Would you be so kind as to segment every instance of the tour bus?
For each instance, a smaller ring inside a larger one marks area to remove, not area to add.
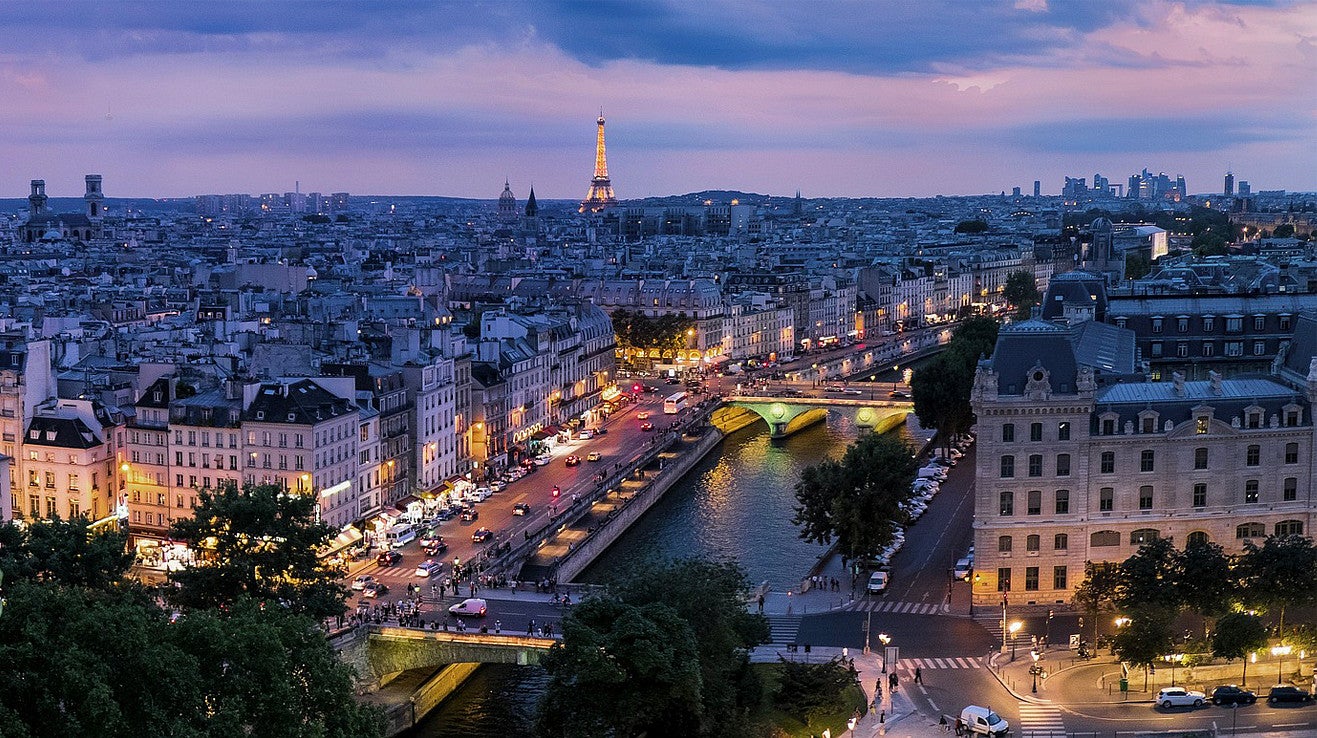
[[[664,402],[664,414],[676,414],[687,407],[688,394],[683,391],[674,394],[666,398]]]
[[[386,532],[386,541],[391,548],[399,548],[410,542],[416,538],[416,531],[412,525],[404,523],[400,523],[395,525]]]

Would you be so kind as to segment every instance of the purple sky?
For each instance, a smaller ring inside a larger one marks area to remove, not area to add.
[[[1058,193],[1063,177],[1102,174],[1119,183],[1141,168],[1186,176],[1191,192],[1218,191],[1227,167],[1258,189],[1317,190],[1317,5],[1312,2],[1163,2],[1159,0],[872,0],[818,3],[795,0],[411,2],[171,1],[5,3],[0,23],[0,197],[25,197],[29,178],[44,178],[51,196],[79,196],[84,173],[103,173],[107,196],[181,196],[208,193],[304,191],[497,197],[506,176],[521,199],[533,182],[538,197],[579,199],[586,191],[593,165],[594,119],[601,107],[608,119],[609,164],[617,196],[627,198],[719,188],[812,196],[915,196],[996,192],[1042,180],[1044,192]]]

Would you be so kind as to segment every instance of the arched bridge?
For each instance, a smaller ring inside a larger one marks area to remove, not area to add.
[[[498,663],[524,665],[535,665],[557,639],[516,635],[467,632],[431,631],[415,628],[380,626],[365,626],[334,641],[342,659],[356,668],[358,678],[362,683],[377,685],[388,682],[393,675],[415,669],[433,670],[446,665],[461,663]]]
[[[726,432],[749,425],[747,410],[762,418],[769,426],[771,438],[778,439],[825,419],[829,410],[842,410],[852,416],[857,426],[882,433],[902,424],[913,408],[909,400],[876,399],[846,396],[811,397],[732,396],[725,398],[724,405],[713,412],[710,422]]]

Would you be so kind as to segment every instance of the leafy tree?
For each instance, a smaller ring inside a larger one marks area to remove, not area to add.
[[[1172,620],[1180,604],[1179,594],[1176,584],[1182,580],[1179,569],[1179,557],[1170,539],[1160,538],[1141,546],[1137,552],[1119,565],[1117,583],[1112,599],[1117,608],[1128,611],[1140,610],[1154,612],[1164,620]]]
[[[936,429],[944,448],[957,435],[968,431],[973,425],[974,418],[970,398],[974,374],[972,369],[947,350],[914,372],[910,382],[914,411],[923,427]]]
[[[1311,539],[1300,535],[1272,536],[1267,538],[1260,547],[1246,540],[1244,553],[1238,559],[1237,570],[1242,582],[1246,601],[1263,608],[1278,611],[1282,636],[1284,629],[1284,614],[1287,607],[1317,604],[1317,548]]]
[[[1131,280],[1141,279],[1146,276],[1151,272],[1152,266],[1151,260],[1148,256],[1132,252],[1126,254],[1125,274],[1125,278]]]
[[[1086,615],[1093,627],[1095,643],[1097,638],[1098,617],[1105,612],[1112,612],[1115,608],[1114,597],[1120,577],[1119,565],[1107,562],[1095,563],[1089,560],[1085,564],[1085,579],[1076,589],[1071,602]]]
[[[653,603],[638,607],[611,596],[590,598],[580,603],[562,623],[563,641],[554,645],[540,663],[551,676],[538,713],[540,731],[546,735],[587,735],[642,736],[648,733],[698,735],[704,721],[699,653],[693,628],[668,606]]]
[[[1190,540],[1178,557],[1177,573],[1179,577],[1176,586],[1178,599],[1183,605],[1205,617],[1214,617],[1226,611],[1236,595],[1236,585],[1232,576],[1226,574],[1231,571],[1232,562],[1220,545],[1209,541]]]
[[[56,518],[21,527],[10,521],[0,525],[0,570],[14,580],[28,580],[104,589],[108,588],[120,581],[132,564],[133,558],[127,547],[128,534],[116,529],[91,530],[89,521],[84,515],[66,521]]]
[[[956,356],[972,369],[980,358],[991,355],[994,349],[1000,326],[997,320],[989,317],[979,316],[968,319],[956,327],[948,347],[948,352]]]
[[[1268,639],[1267,629],[1259,617],[1247,613],[1233,612],[1225,615],[1217,620],[1211,639],[1212,655],[1232,661],[1237,658],[1243,659],[1244,664],[1241,685],[1246,684],[1248,655],[1266,646]]]
[[[979,234],[989,231],[989,225],[983,220],[974,219],[960,221],[955,227],[954,232],[960,234]]]
[[[1118,631],[1113,640],[1113,649],[1122,661],[1146,668],[1156,663],[1162,655],[1170,652],[1173,642],[1170,619],[1149,611],[1134,614],[1124,626]]]
[[[1284,223],[1277,226],[1274,230],[1272,235],[1276,238],[1292,238],[1295,234],[1295,225],[1288,223]]]
[[[1003,289],[1003,296],[1007,303],[1015,307],[1015,318],[1022,320],[1029,317],[1033,306],[1038,305],[1041,299],[1041,295],[1037,289],[1035,277],[1029,270],[1016,270],[1009,274]]]
[[[188,609],[224,607],[243,595],[317,618],[343,613],[346,590],[338,581],[339,574],[318,557],[318,552],[333,538],[332,527],[316,521],[316,499],[312,495],[286,494],[276,485],[248,485],[240,489],[235,486],[201,491],[194,517],[175,521],[170,535],[202,553],[197,564],[172,575],[177,587],[169,593],[179,605]]]
[[[789,661],[779,656],[778,673],[780,683],[773,702],[776,706],[807,725],[812,725],[819,716],[834,712],[844,706],[844,695],[849,687],[859,687],[858,674],[853,665],[838,658],[820,663]]]
[[[795,489],[797,504],[794,508],[793,523],[801,527],[800,538],[825,545],[836,538],[840,549],[853,559],[871,556],[891,541],[894,523],[906,522],[900,505],[909,499],[917,465],[910,448],[902,441],[890,435],[869,434],[849,447],[840,462],[825,461],[805,469]]]

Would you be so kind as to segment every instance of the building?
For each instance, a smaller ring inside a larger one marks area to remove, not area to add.
[[[87,242],[103,237],[104,198],[101,175],[85,175],[86,190],[84,196],[85,209],[83,213],[52,213],[48,211],[44,180],[32,180],[29,201],[29,216],[26,222],[19,227],[18,234],[20,242],[33,243],[44,240],[59,240]]]
[[[26,504],[22,508],[24,517],[31,520],[60,518],[66,520],[82,516],[97,521],[116,514],[120,499],[113,488],[116,448],[114,430],[124,420],[96,400],[49,400],[37,407],[28,422],[23,441]]]
[[[597,120],[597,132],[595,165],[594,172],[586,198],[581,203],[580,212],[597,212],[617,204],[607,166],[605,143],[605,119],[601,113]]]

